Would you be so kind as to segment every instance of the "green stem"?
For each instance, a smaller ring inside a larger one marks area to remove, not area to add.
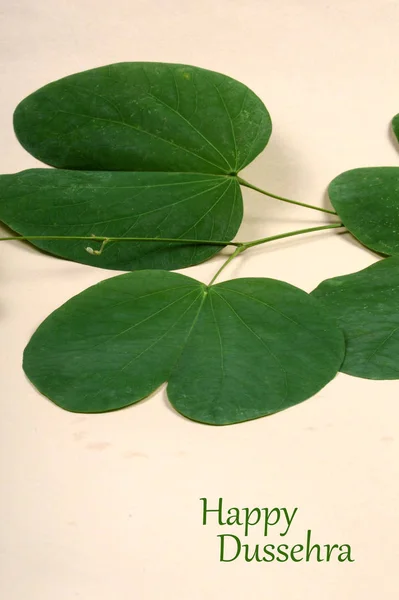
[[[226,246],[230,245],[235,246],[237,250],[231,255],[226,264],[241,252],[248,248],[275,240],[328,229],[344,227],[341,223],[335,223],[327,225],[304,229],[271,236],[248,242],[240,242],[213,240],[202,240],[178,238],[163,238],[125,237],[121,238],[117,237],[89,236],[13,236],[0,238],[0,241],[27,240],[85,240],[103,242],[99,251],[91,251],[95,254],[101,253],[103,247],[110,242],[160,242],[171,243],[188,244]]]
[[[222,265],[216,273],[208,285],[209,286],[211,286],[220,274],[231,261],[242,252],[247,249],[246,245],[241,245],[241,246],[236,248],[236,249]]]
[[[273,241],[298,235],[310,233],[318,231],[336,228],[341,228],[345,226],[341,223],[332,224],[310,228],[303,229],[289,232],[272,236],[267,237],[252,241],[244,244],[245,248],[249,248],[255,246]]]
[[[110,237],[96,236],[18,236],[0,238],[0,241],[23,240],[83,240],[96,241],[104,243],[115,242],[161,242],[185,244],[208,245],[224,246],[229,245],[240,247],[243,243],[230,241],[210,240],[187,239],[179,238],[159,238],[137,237]]]
[[[312,205],[289,199],[280,196],[266,191],[248,182],[237,176],[237,180],[240,184],[253,190],[257,191],[262,194],[279,200],[285,202],[292,204],[297,205],[315,210],[334,215],[338,214],[334,211],[326,209]]]
[[[333,224],[298,230],[263,238],[249,242],[243,243],[239,246],[236,249],[222,265],[216,273],[208,285],[212,285],[213,283],[230,262],[240,254],[249,248],[266,243],[281,239],[292,237],[298,235],[336,228],[341,228],[345,226],[341,223]]]
[[[186,243],[193,244],[197,244],[218,245],[223,246],[232,245],[237,248],[222,265],[211,280],[209,286],[213,284],[214,282],[231,261],[241,253],[249,248],[269,242],[294,236],[324,230],[345,227],[340,223],[335,223],[327,225],[303,229],[258,239],[248,242],[210,241],[202,240],[167,238],[110,238],[97,236],[17,236],[0,238],[0,241],[17,240],[86,240],[102,242],[101,246],[99,250],[94,250],[91,248],[85,248],[89,253],[97,255],[101,254],[106,244],[112,241],[118,242],[123,241],[138,242],[143,241],[174,242],[182,244]]]

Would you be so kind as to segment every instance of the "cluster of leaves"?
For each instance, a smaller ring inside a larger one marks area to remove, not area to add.
[[[208,285],[172,271],[203,262],[229,244],[237,246],[234,256],[255,244],[233,242],[243,218],[240,172],[265,148],[271,134],[271,117],[261,100],[246,86],[226,76],[196,67],[159,63],[120,63],[69,76],[43,87],[21,102],[14,113],[14,128],[21,145],[36,158],[56,169],[35,169],[0,177],[0,219],[17,233],[45,251],[73,261],[127,272],[90,287],[53,312],[37,329],[24,352],[24,370],[37,389],[61,407],[74,412],[105,412],[137,403],[167,381],[169,402],[182,414],[196,421],[218,425],[242,422],[282,410],[313,396],[341,370],[354,376],[377,379],[399,378],[396,353],[399,348],[399,256],[399,167],[357,169],[340,175],[329,186],[329,197],[341,221],[362,244],[389,257],[358,273],[325,281],[310,294],[282,281],[263,278],[242,278]],[[103,239],[100,249],[85,248],[83,238]],[[394,130],[399,135],[399,119],[393,119]]]

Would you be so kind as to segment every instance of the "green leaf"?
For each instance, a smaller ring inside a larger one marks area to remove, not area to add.
[[[35,169],[12,175],[0,175],[0,219],[21,235],[66,236],[141,237],[158,237],[229,241],[235,236],[242,219],[242,200],[240,188],[235,178],[221,175],[176,173],[93,172]],[[155,268],[177,269],[200,263],[219,251],[223,246],[149,242],[110,242],[100,256],[92,256],[84,249],[88,246],[99,248],[99,242],[61,240],[49,241],[37,240],[31,242],[40,248],[57,255],[82,263],[110,269],[127,270]]]
[[[372,168],[360,168],[344,172],[331,182],[328,191],[331,202],[345,226],[362,244],[379,253],[387,255],[399,255],[399,167],[376,167]]]
[[[271,134],[271,123],[268,111],[258,97],[244,85],[224,75],[196,67],[163,63],[118,63],[72,75],[42,87],[20,103],[14,114],[15,132],[22,145],[35,157],[50,165],[67,170],[55,172],[47,170],[28,171],[0,178],[0,219],[23,236],[73,236],[179,238],[230,242],[238,231],[242,218],[242,197],[235,174],[253,160],[264,148]],[[102,256],[92,256],[86,250],[84,241],[36,241],[31,242],[49,252],[75,261],[111,269],[125,270],[155,268],[177,269],[200,263],[218,252],[222,246],[148,242],[133,243],[109,242]]]
[[[399,143],[399,114],[397,114],[392,120],[392,128],[394,133]]]
[[[348,374],[369,379],[399,379],[399,258],[392,257],[376,263],[362,271],[324,281],[312,292],[312,296],[322,301],[332,316],[337,319],[344,332],[346,343],[346,354],[341,370]]]
[[[268,112],[260,99],[244,85],[224,75],[192,66],[163,63],[132,62],[109,65],[69,76],[47,85],[32,94],[19,104],[14,115],[14,128],[20,142],[29,153],[46,164],[65,169],[185,172],[223,174],[236,173],[251,162],[265,148],[271,133],[271,122]]]
[[[241,422],[280,411],[312,396],[334,377],[343,360],[344,346],[342,333],[317,300],[291,285],[271,279],[241,279],[208,286],[180,274],[158,271],[138,271],[109,279],[90,288],[73,298],[49,316],[35,332],[24,353],[24,368],[28,377],[40,391],[61,407],[74,412],[100,412],[114,410],[138,402],[168,380],[168,397],[179,412],[193,420],[218,425]]]

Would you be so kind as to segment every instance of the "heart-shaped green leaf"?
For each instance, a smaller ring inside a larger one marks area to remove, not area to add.
[[[342,173],[330,183],[328,191],[331,202],[343,223],[352,234],[363,244],[374,251],[387,255],[399,255],[399,167],[375,167],[373,168],[359,168]]]
[[[264,148],[271,134],[271,123],[269,115],[262,101],[243,84],[224,75],[200,68],[178,64],[135,62],[109,65],[72,75],[47,85],[32,94],[20,103],[14,114],[14,128],[20,142],[29,153],[46,164],[65,169],[183,172],[223,174],[236,173],[251,162]]]
[[[25,350],[24,369],[29,378],[40,391],[61,407],[76,412],[101,412],[117,409],[138,402],[168,380],[168,397],[177,410],[193,420],[218,425],[241,422],[283,410],[312,396],[334,377],[342,362],[344,351],[343,335],[319,301],[291,285],[271,279],[240,279],[209,286],[182,275],[161,271],[138,271],[109,279],[94,286],[73,298],[48,317],[36,331]]]
[[[48,164],[68,170],[56,172],[40,170],[0,178],[0,219],[23,236],[81,236],[167,238],[229,241],[235,236],[242,219],[242,198],[235,174],[253,160],[265,146],[271,134],[271,123],[268,111],[258,97],[244,85],[224,75],[196,67],[163,63],[121,63],[94,69],[66,77],[43,87],[21,102],[15,111],[14,126],[18,139],[32,155]],[[102,267],[123,270],[154,268],[177,269],[202,262],[220,250],[221,245],[201,245],[149,242],[132,243],[110,242],[101,256],[90,256],[81,241],[31,240],[39,247],[59,256]]]
[[[11,175],[0,176],[0,219],[21,235],[64,236],[137,237],[155,237],[229,241],[235,236],[242,219],[242,196],[236,178],[221,175],[177,173],[117,172],[91,172],[45,169],[34,169]],[[110,242],[100,256],[92,256],[84,249],[88,246],[99,247],[99,243],[92,243],[81,240],[31,240],[35,245],[54,254],[79,262],[109,269],[130,270],[153,268],[177,269],[200,263],[219,251],[223,246],[149,242]]]
[[[393,257],[383,260],[359,272],[323,281],[311,294],[324,303],[332,317],[336,318],[343,329],[347,345],[345,359],[341,371],[359,377],[370,379],[399,379],[399,258]]]

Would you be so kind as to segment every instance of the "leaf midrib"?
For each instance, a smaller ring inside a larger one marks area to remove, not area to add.
[[[174,79],[178,105],[176,110],[165,102],[150,92],[146,92],[147,96],[171,111],[179,117],[186,123],[212,148],[216,151],[226,164],[229,170],[233,170],[226,158],[214,144],[183,115],[178,110],[180,101],[178,88],[174,71],[172,71],[173,79]],[[124,118],[118,106],[113,102],[102,95],[91,91],[83,87],[66,82],[63,84],[74,89],[78,89],[83,91],[89,95],[93,94],[109,104],[119,115],[123,124],[127,124],[124,120]],[[235,147],[236,165],[237,163],[237,148],[232,120],[224,101],[217,86],[215,86],[224,106],[225,111],[231,123]],[[146,73],[143,67],[143,71],[148,80],[148,78]],[[151,88],[150,81],[149,84]]]
[[[117,370],[112,374],[108,378],[101,386],[96,393],[90,399],[92,400],[97,397],[104,388],[104,384],[107,385],[112,381],[129,366],[137,359],[159,343],[161,339],[167,336],[170,332],[191,308],[195,303],[199,297],[199,295],[198,294],[194,300],[191,303],[179,316],[166,331],[162,335],[161,337],[148,346],[138,354],[132,358],[121,368]],[[168,305],[167,309],[172,305],[182,300],[197,290],[193,289],[189,293],[182,296],[172,303]],[[89,394],[86,394],[83,399],[83,401],[88,398]],[[146,396],[143,396],[135,401],[138,402]],[[184,343],[183,348],[184,350],[185,345]],[[125,334],[127,330],[123,332]],[[155,315],[151,315],[150,318],[153,316]],[[202,305],[201,302],[200,309]]]
[[[205,194],[222,186],[225,182],[224,181],[215,186],[202,191],[173,203],[164,205],[142,213],[133,213],[112,219],[101,221],[93,221],[89,222],[79,221],[79,223],[68,223],[68,227],[78,227],[86,225],[93,225],[95,226],[115,222],[132,218],[137,218],[161,211],[189,201],[198,196]],[[224,192],[211,207],[211,208],[206,211],[200,220],[206,216],[218,203],[224,196],[227,192],[231,184],[230,183]],[[47,223],[39,223],[35,222],[35,225],[45,227],[50,227],[51,225]],[[19,218],[18,222],[27,224],[31,224],[31,221],[27,221]],[[70,205],[78,208],[82,205],[76,202],[76,205]],[[95,202],[94,198],[84,203],[86,204],[90,202]],[[44,211],[49,210],[43,208]]]
[[[144,129],[141,129],[124,121],[120,121],[79,113],[67,111],[57,108],[55,112],[66,114],[73,116],[82,117],[94,121],[100,121],[130,128],[139,133],[142,133],[168,144],[176,148],[194,156],[202,161],[207,163],[216,168],[220,172],[227,174],[229,172],[221,167],[198,154],[184,147],[169,140],[152,133]],[[229,171],[233,171],[232,166]]]
[[[283,375],[284,383],[284,397],[281,402],[282,406],[286,400],[288,396],[288,379],[287,372],[284,368],[280,360],[271,350],[265,340],[256,333],[245,321],[237,312],[224,296],[216,291],[214,292],[217,296],[225,302],[231,311],[236,317],[238,321],[242,323],[255,338],[265,347],[269,354],[273,358]],[[255,299],[251,296],[247,296],[252,300]]]

